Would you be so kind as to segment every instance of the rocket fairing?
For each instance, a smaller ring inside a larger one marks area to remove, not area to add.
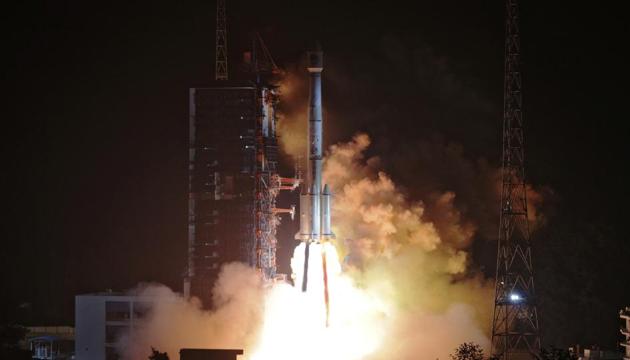
[[[315,50],[307,52],[308,63],[307,68],[310,80],[309,112],[308,117],[308,159],[306,180],[303,184],[300,199],[300,229],[295,238],[306,243],[306,252],[303,287],[302,291],[306,291],[306,276],[308,268],[309,243],[320,243],[334,238],[331,228],[331,194],[328,185],[322,186],[323,136],[323,121],[321,79],[321,74],[323,70],[323,53],[319,47]]]

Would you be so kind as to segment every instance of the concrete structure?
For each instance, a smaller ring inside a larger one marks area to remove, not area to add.
[[[620,310],[620,318],[624,323],[621,328],[620,331],[624,338],[620,344],[624,351],[624,360],[630,360],[630,307],[625,307],[625,309]]]
[[[32,359],[51,360],[70,359],[74,353],[74,346],[75,332],[73,327],[69,326],[29,326],[27,335],[22,348],[28,349],[33,353]]]
[[[575,359],[582,360],[622,360],[623,356],[619,351],[615,350],[602,350],[597,346],[593,346],[590,348],[582,348],[579,344],[568,348],[569,352]]]
[[[604,350],[596,349],[590,349],[586,348],[583,352],[578,358],[578,360],[621,360],[622,358],[621,354],[617,351]]]
[[[244,350],[236,349],[180,349],[180,360],[236,360],[238,355],[242,355]]]
[[[68,326],[29,326],[25,328],[29,329],[28,330],[27,339],[34,337],[47,336],[54,336],[58,337],[62,339],[70,340],[74,340],[75,331],[74,327]]]
[[[115,343],[124,334],[131,334],[137,321],[149,311],[154,302],[151,298],[131,296],[109,292],[104,293],[80,295],[75,297],[75,355],[77,360],[110,360],[119,359],[115,347]]]
[[[41,360],[60,360],[71,359],[74,353],[74,344],[73,340],[69,340],[54,336],[49,335],[47,336],[33,337],[28,340],[29,344],[29,349],[32,353],[32,359]]]

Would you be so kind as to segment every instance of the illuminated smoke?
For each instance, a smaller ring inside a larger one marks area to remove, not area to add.
[[[362,359],[376,350],[387,335],[383,326],[387,318],[388,309],[379,299],[356,287],[351,279],[343,274],[335,248],[330,244],[310,244],[308,291],[303,293],[300,286],[281,284],[274,286],[266,300],[265,317],[258,346],[253,349],[253,360],[275,359]],[[322,249],[326,250],[330,298],[330,321],[327,327],[323,292]],[[292,266],[296,279],[300,279],[303,273],[304,243],[295,248]]]
[[[176,358],[180,348],[244,348],[244,359],[364,359],[368,360],[403,359],[445,359],[462,342],[477,342],[487,351],[489,347],[487,336],[490,327],[493,293],[492,283],[475,270],[468,248],[479,231],[496,233],[496,224],[485,219],[495,216],[500,192],[499,171],[482,162],[480,166],[463,159],[461,147],[450,144],[446,146],[421,140],[417,144],[425,174],[414,180],[422,184],[422,190],[415,193],[422,201],[411,200],[383,169],[381,158],[364,156],[371,142],[367,134],[356,134],[351,141],[331,146],[326,155],[323,175],[333,191],[332,222],[337,238],[333,243],[310,245],[309,292],[301,293],[304,247],[303,243],[296,248],[291,264],[294,274],[295,286],[285,283],[264,285],[255,271],[241,264],[225,264],[214,290],[215,311],[203,311],[196,300],[188,301],[162,286],[145,286],[139,292],[160,300],[132,336],[123,337],[118,344],[128,360],[145,359],[152,346]],[[284,153],[296,157],[305,152],[307,88],[296,71],[289,71],[281,85],[283,113],[278,126],[280,144]],[[330,325],[326,328],[321,256],[322,246],[326,247],[330,292]],[[544,197],[529,187],[530,219],[540,222],[543,217],[536,209]],[[461,210],[461,198],[468,205],[466,213]],[[483,199],[481,206],[474,205],[472,199]],[[459,184],[449,190],[448,184]]]
[[[214,291],[215,312],[201,311],[197,301],[187,301],[164,287],[146,287],[140,293],[160,300],[132,336],[121,339],[120,348],[125,350],[125,359],[145,359],[151,346],[175,356],[182,347],[213,348],[245,348],[245,359],[375,359],[446,358],[458,344],[469,340],[488,348],[486,333],[490,317],[492,290],[479,274],[470,273],[467,249],[476,228],[464,220],[453,204],[455,194],[448,192],[435,196],[426,203],[409,201],[379,167],[377,158],[365,159],[363,155],[370,142],[366,135],[358,134],[352,141],[331,147],[324,166],[326,180],[336,191],[333,203],[333,222],[337,244],[311,245],[309,273],[309,292],[300,292],[304,251],[303,244],[296,248],[292,262],[297,287],[282,283],[269,286],[263,284],[254,270],[239,264],[229,264],[224,267]],[[323,299],[321,249],[326,246],[330,292],[330,327],[325,327],[325,308]],[[433,222],[424,219],[430,203]]]
[[[279,144],[282,151],[296,160],[306,154],[307,150],[306,146],[307,122],[307,114],[306,110],[308,107],[308,88],[304,77],[297,68],[293,68],[289,71],[283,73],[283,77],[279,87],[279,91],[282,96],[282,100],[279,105],[278,122],[277,127]]]
[[[396,186],[388,175],[379,169],[379,158],[364,158],[364,152],[370,144],[369,136],[358,133],[351,142],[331,146],[324,165],[324,177],[335,191],[332,211],[334,228],[347,270],[357,285],[390,307],[387,334],[383,346],[374,353],[373,358],[383,359],[393,356],[400,358],[447,358],[448,353],[462,341],[475,341],[487,349],[488,341],[485,335],[489,324],[493,288],[481,276],[469,270],[469,255],[466,251],[475,232],[475,226],[464,220],[454,205],[455,193],[449,192],[435,195],[425,203],[409,201]],[[432,209],[431,221],[427,220],[427,208]]]
[[[144,320],[140,321],[135,332],[122,338],[118,345],[124,354],[123,359],[146,359],[152,346],[173,355],[183,348],[245,348],[245,359],[329,359],[360,360],[374,351],[387,335],[382,325],[386,317],[386,306],[355,286],[352,280],[343,274],[335,248],[329,244],[312,244],[310,254],[309,289],[305,294],[298,288],[284,282],[264,287],[255,271],[239,263],[229,264],[224,267],[216,287],[214,300],[217,308],[214,312],[200,310],[198,300],[188,301],[164,287],[157,285],[144,287],[134,293],[154,299],[155,305]],[[322,248],[326,248],[331,299],[331,320],[328,327],[325,323],[325,310],[323,298]],[[302,276],[304,248],[303,244],[296,248],[293,263],[296,277]]]
[[[239,348],[250,349],[257,338],[263,316],[263,302],[266,291],[256,271],[243,264],[233,263],[224,266],[214,289],[213,296],[217,309],[213,312],[201,310],[200,302],[194,298],[189,301],[162,285],[153,284],[143,285],[132,291],[133,295],[149,298],[153,301],[153,306],[145,318],[136,323],[135,330],[132,334],[127,334],[118,341],[118,348],[126,360],[146,360],[152,347],[168,353],[171,359],[178,359],[180,348]]]

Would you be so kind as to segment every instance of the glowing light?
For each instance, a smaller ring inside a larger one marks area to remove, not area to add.
[[[361,359],[378,349],[385,336],[382,320],[385,310],[384,305],[363,291],[354,286],[351,280],[342,274],[341,267],[336,249],[331,243],[311,244],[309,252],[308,288],[307,292],[301,292],[301,286],[305,245],[301,244],[295,249],[291,264],[294,273],[295,285],[281,284],[274,286],[266,300],[263,325],[258,345],[250,359],[254,360],[279,359],[290,359],[298,357],[302,359]],[[326,312],[324,298],[322,252],[325,252],[328,275],[330,303],[330,317],[326,327]],[[313,343],[322,345],[313,347]]]
[[[523,299],[522,298],[519,294],[515,293],[511,293],[509,297],[511,302],[519,302]]]

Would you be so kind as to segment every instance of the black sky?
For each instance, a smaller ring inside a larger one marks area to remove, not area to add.
[[[179,289],[186,248],[187,89],[211,80],[214,55],[214,1],[105,3],[31,1],[3,11],[5,100],[2,152],[4,158],[5,210],[2,253],[2,321],[15,320],[34,324],[73,322],[73,295],[107,288],[126,289],[142,281],[157,281]],[[612,347],[618,339],[616,313],[622,305],[630,305],[630,282],[627,277],[630,254],[626,231],[627,180],[627,73],[625,52],[627,20],[621,8],[611,3],[525,2],[521,5],[525,112],[527,127],[528,177],[535,187],[548,189],[547,222],[536,240],[538,285],[547,340],[561,346],[574,342]],[[331,127],[331,142],[345,140],[357,131],[367,131],[374,140],[374,148],[393,177],[414,197],[415,180],[427,169],[405,168],[394,157],[411,163],[418,141],[461,144],[464,157],[473,163],[483,158],[495,167],[499,161],[503,63],[503,1],[420,2],[319,2],[252,2],[228,1],[230,61],[236,62],[251,29],[259,29],[279,65],[290,66],[299,62],[301,53],[312,40],[319,39],[325,48],[328,74],[324,97],[336,121]],[[494,244],[483,240],[474,248],[479,266],[492,273]]]

